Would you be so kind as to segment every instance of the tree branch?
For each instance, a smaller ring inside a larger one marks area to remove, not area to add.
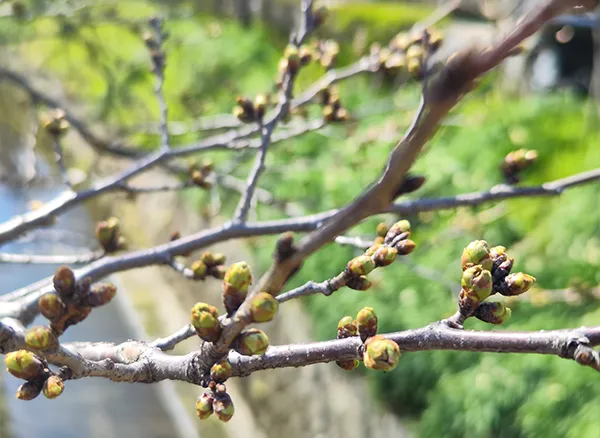
[[[562,358],[570,359],[599,370],[598,354],[591,348],[600,344],[600,327],[596,327],[538,332],[499,332],[463,330],[450,328],[440,322],[422,328],[385,334],[385,337],[397,343],[402,352],[437,350],[555,355]],[[199,351],[181,356],[173,356],[163,353],[157,346],[163,339],[152,344],[130,341],[117,345],[109,343],[65,343],[54,353],[42,354],[52,365],[69,367],[68,378],[101,377],[120,382],[135,382],[152,383],[164,380],[177,380],[199,385],[207,385],[201,372],[203,360]],[[349,359],[362,359],[362,342],[358,336],[321,342],[270,347],[263,356],[242,356],[234,352],[228,353],[233,376],[246,376],[259,370],[305,366]],[[0,321],[0,352],[4,353],[27,348],[21,327],[13,321]],[[178,332],[179,336],[185,333],[185,328]]]
[[[104,256],[104,251],[95,251],[84,254],[64,255],[15,254],[11,253],[0,253],[0,263],[27,264],[66,264],[70,265],[77,264],[83,264],[90,263],[99,259]]]

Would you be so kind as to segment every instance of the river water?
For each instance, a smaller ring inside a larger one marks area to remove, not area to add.
[[[2,366],[4,385],[14,438],[62,438],[105,437],[150,438],[175,437],[183,435],[177,431],[156,385],[114,383],[106,380],[91,378],[66,382],[64,394],[54,400],[46,400],[43,395],[32,401],[26,402],[15,399],[14,395],[21,382],[6,373]],[[9,252],[47,254],[72,254],[74,250],[84,251],[87,244],[89,249],[93,225],[85,210],[80,207],[62,216],[57,227],[35,232],[16,242],[3,246],[0,251]],[[114,301],[103,307],[95,310],[85,321],[69,329],[61,339],[65,341],[109,341],[120,342],[135,337],[134,329],[125,322],[124,308]],[[28,210],[28,203],[33,200],[47,200],[57,191],[46,188],[28,188],[24,190],[0,185],[0,222]],[[0,264],[0,294],[6,293],[52,274],[57,266],[49,265],[32,265]]]

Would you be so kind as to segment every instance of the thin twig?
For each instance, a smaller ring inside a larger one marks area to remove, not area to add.
[[[267,151],[271,141],[271,137],[280,120],[289,112],[295,80],[297,75],[297,70],[288,69],[282,82],[282,87],[279,101],[272,118],[265,124],[262,123],[262,118],[259,122],[261,137],[261,146],[258,153],[253,167],[248,178],[246,190],[243,194],[238,204],[233,219],[233,223],[243,223],[246,221],[249,209],[251,205],[258,180],[265,168],[265,163]],[[302,25],[293,39],[293,43],[296,47],[300,47],[312,30],[313,24],[312,8],[313,4],[312,0],[302,0]]]
[[[104,251],[95,251],[89,253],[77,255],[47,255],[31,254],[33,255],[23,254],[0,253],[0,263],[25,264],[62,264],[69,265],[90,263],[99,259],[104,256]]]
[[[183,264],[179,262],[174,259],[172,259],[167,262],[167,265],[171,267],[174,270],[184,276],[184,278],[192,280],[194,279],[194,272],[189,268],[188,268]]]
[[[234,216],[234,223],[242,223],[246,221],[259,178],[265,168],[265,164],[266,156],[272,133],[277,123],[278,118],[273,121],[275,122],[265,126],[261,126],[261,147],[258,152],[254,165],[249,175],[245,191],[244,191],[236,209]],[[278,113],[282,113],[283,105],[278,108]]]
[[[166,184],[158,186],[154,186],[142,187],[134,186],[125,183],[121,185],[120,189],[125,192],[129,194],[148,194],[160,192],[174,191],[178,191],[190,188],[198,187],[191,181],[185,181],[185,182],[174,184]]]
[[[192,325],[188,324],[179,330],[171,335],[167,337],[157,339],[149,345],[156,348],[158,348],[163,351],[168,351],[174,349],[176,345],[196,335],[196,332]]]
[[[149,23],[154,33],[154,40],[151,42],[146,42],[151,52],[153,67],[152,71],[156,78],[156,82],[154,92],[159,105],[160,113],[160,120],[159,131],[161,139],[161,149],[166,150],[170,150],[168,125],[168,108],[165,99],[163,89],[165,77],[164,75],[165,69],[165,54],[163,50],[163,45],[165,38],[165,34],[163,30],[163,23],[162,19],[156,17],[149,20]]]

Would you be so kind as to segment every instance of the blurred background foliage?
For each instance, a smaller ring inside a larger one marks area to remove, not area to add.
[[[146,19],[153,14],[166,14],[170,37],[165,48],[168,54],[165,89],[171,120],[188,124],[205,115],[230,112],[236,95],[272,91],[280,54],[287,35],[257,21],[247,29],[231,19],[216,16],[191,2],[93,2],[91,7],[79,2],[24,2],[24,19],[13,16],[15,2],[3,1],[0,34],[4,61],[59,80],[69,100],[85,104],[87,119],[99,122],[144,148],[153,148],[159,139],[139,129],[158,120],[148,56],[140,37]],[[471,240],[482,238],[507,247],[516,261],[515,268],[538,277],[537,289],[513,302],[513,317],[502,330],[538,330],[599,324],[600,304],[588,291],[600,283],[600,187],[596,184],[568,191],[559,197],[514,200],[479,207],[420,214],[410,217],[417,249],[410,257],[372,275],[375,285],[368,293],[342,289],[333,298],[313,297],[304,301],[314,321],[315,336],[320,339],[334,338],[337,321],[346,314],[354,315],[364,305],[375,307],[383,332],[419,327],[447,316],[454,310],[460,275],[459,259],[463,247]],[[593,371],[553,357],[440,352],[407,353],[393,373],[363,373],[372,385],[374,397],[405,419],[419,437],[596,437],[600,428],[600,383]],[[513,96],[506,93],[490,78],[454,112],[413,169],[427,177],[427,184],[409,198],[446,196],[489,188],[503,181],[498,166],[506,152],[523,147],[539,150],[540,159],[525,175],[522,184],[534,185],[600,166],[600,133],[591,102],[564,92],[542,95]],[[414,84],[400,89],[365,75],[339,85],[342,101],[356,120],[344,126],[334,126],[273,146],[261,185],[279,199],[297,203],[308,213],[341,206],[353,199],[381,170],[387,155],[408,124],[418,103],[419,89]],[[340,65],[357,58],[356,32],[366,32],[368,41],[387,38],[426,16],[432,8],[418,4],[360,2],[334,8],[326,35],[336,35],[344,47]],[[288,286],[292,288],[309,280],[321,281],[338,273],[358,250],[332,244],[310,258]],[[259,268],[269,266],[274,239],[248,240]],[[350,233],[372,238],[377,223],[395,219],[384,216],[371,218]],[[254,155],[241,152],[233,174],[244,179]],[[300,77],[299,90],[324,72],[310,66]],[[189,192],[184,195],[202,211],[209,200],[205,193]],[[260,218],[283,217],[279,209],[258,205],[257,213]],[[223,194],[224,213],[231,211],[238,199],[229,192]],[[209,157],[227,169],[231,153],[215,153]],[[174,137],[176,145],[203,137],[193,132]],[[562,297],[568,288],[578,299],[567,303]],[[468,328],[491,329],[483,323],[468,321]],[[311,108],[309,118],[320,114]]]

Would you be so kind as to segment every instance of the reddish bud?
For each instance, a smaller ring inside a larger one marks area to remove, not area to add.
[[[39,308],[41,314],[49,320],[54,321],[60,319],[66,312],[66,307],[64,303],[60,297],[55,293],[46,293],[39,298],[38,303]]]
[[[55,332],[51,328],[44,326],[38,326],[30,329],[26,332],[25,337],[25,341],[28,347],[35,350],[52,350],[56,348],[59,344],[58,339]]]
[[[64,298],[68,298],[74,294],[76,285],[75,278],[73,271],[66,266],[62,266],[56,271],[53,279],[54,287],[58,294]]]
[[[115,285],[108,283],[95,283],[91,288],[87,297],[87,304],[92,307],[98,307],[106,304],[110,302],[116,295],[117,290]]]

